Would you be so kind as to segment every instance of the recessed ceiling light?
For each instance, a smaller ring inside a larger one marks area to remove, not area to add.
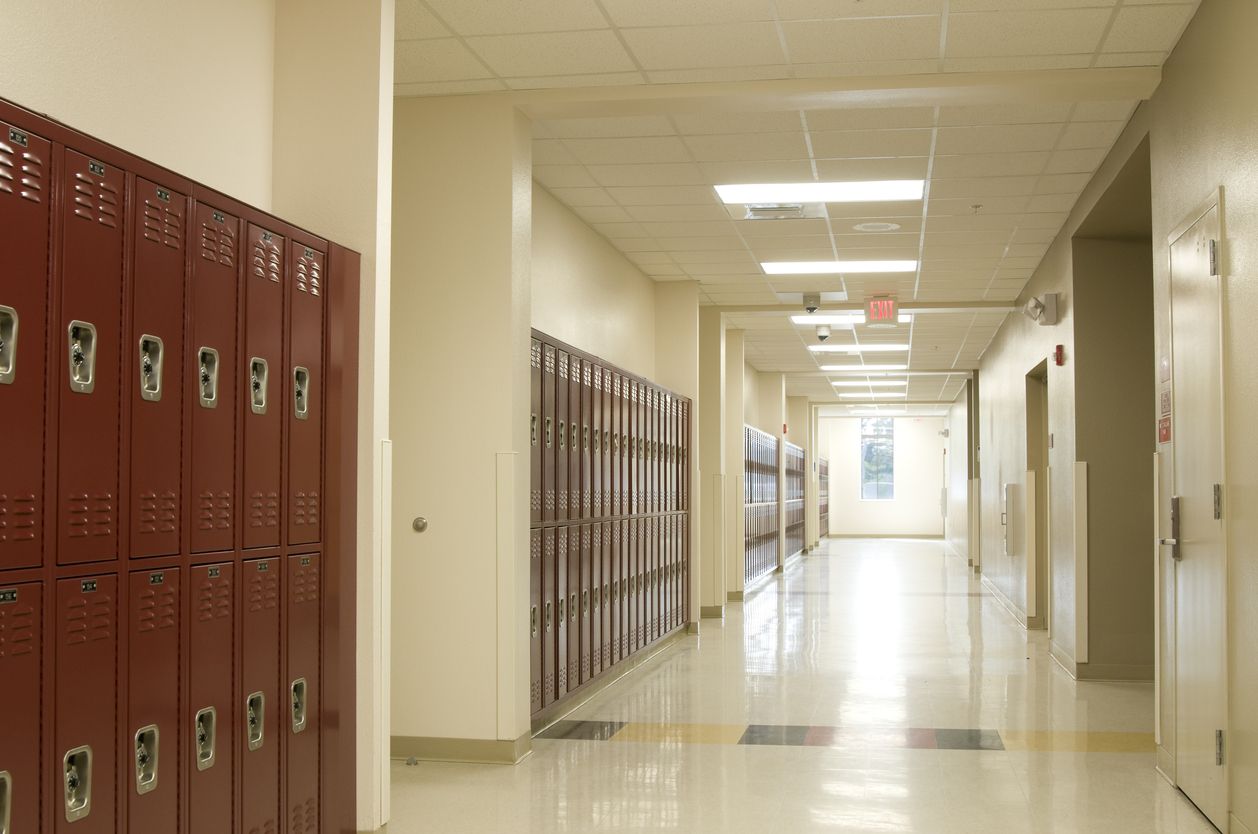
[[[715,189],[723,202],[727,204],[815,203],[841,203],[921,200],[924,193],[924,180],[891,180],[887,181],[785,183],[716,185]]]
[[[901,224],[886,222],[867,222],[854,225],[853,229],[860,232],[889,232],[901,229]]]
[[[824,353],[844,353],[853,354],[887,352],[902,352],[910,350],[908,344],[879,344],[857,345],[821,345],[809,345],[808,349],[813,352]]]
[[[886,380],[870,380],[866,381],[856,380],[837,380],[830,383],[835,387],[849,387],[853,388],[872,387],[907,387],[908,381]]]
[[[822,365],[821,370],[827,372],[850,372],[855,373],[898,371],[906,371],[908,367],[906,364],[869,364],[865,365]]]
[[[918,260],[870,260],[868,261],[810,261],[764,262],[760,265],[768,275],[806,275],[827,274],[832,275],[866,273],[900,273],[915,272],[918,267]]]
[[[907,398],[907,393],[884,392],[876,394],[854,393],[840,393],[839,397],[845,399],[863,399],[867,400],[878,399],[898,399]]]

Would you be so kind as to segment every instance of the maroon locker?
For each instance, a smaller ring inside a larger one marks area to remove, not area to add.
[[[543,448],[541,456],[543,503],[541,517],[543,521],[553,521],[556,517],[557,496],[556,491],[556,434],[557,406],[556,401],[557,383],[556,374],[557,358],[556,349],[551,345],[543,344],[542,407],[541,441]]]
[[[235,605],[234,568],[231,563],[191,567],[190,571],[188,664],[189,722],[183,732],[189,741],[191,753],[186,759],[189,776],[187,798],[189,834],[219,834],[232,830],[233,814],[234,727],[237,714],[234,666]]]
[[[627,605],[628,609],[627,632],[627,650],[629,654],[636,652],[638,645],[638,636],[640,632],[641,615],[639,607],[639,577],[640,563],[638,557],[640,519],[632,518],[627,521],[627,546],[626,550],[628,587]]]
[[[631,379],[622,376],[620,390],[620,428],[622,439],[620,461],[620,477],[621,505],[619,513],[626,516],[632,513],[632,445],[631,432],[632,428],[631,413]]]
[[[179,725],[180,589],[178,569],[134,572],[130,577],[128,616],[128,713],[127,737],[131,744],[131,777],[125,781],[128,800],[128,830],[137,834],[179,831],[179,774],[183,739]]]
[[[56,354],[60,365],[58,447],[58,564],[75,564],[116,558],[118,541],[120,362],[126,172],[66,148],[61,175],[63,182],[60,277],[61,313],[56,339],[60,346]]]
[[[546,707],[555,701],[559,694],[557,687],[559,662],[558,657],[557,587],[558,575],[558,567],[556,561],[556,537],[554,528],[547,528],[540,531],[542,538],[542,609],[541,613],[543,638],[542,649],[542,706]]]
[[[623,632],[623,597],[621,583],[623,575],[621,553],[621,530],[623,522],[619,520],[608,523],[610,540],[608,549],[609,571],[609,586],[611,602],[611,609],[609,613],[609,638],[610,664],[615,666],[621,659],[621,636]]]
[[[281,711],[280,658],[280,559],[273,558],[243,562],[242,566],[244,591],[241,641],[242,683],[239,699],[242,720],[237,724],[241,754],[241,830],[247,834],[266,834],[279,830],[280,746],[281,718],[288,710]]]
[[[689,517],[684,515],[679,517],[679,554],[681,561],[679,583],[680,600],[679,605],[679,622],[684,623],[688,622],[689,589],[689,535],[688,531]]]
[[[648,588],[648,605],[649,609],[647,619],[649,630],[646,642],[653,642],[660,636],[659,621],[660,609],[660,581],[659,559],[661,552],[659,545],[660,521],[658,515],[646,519],[647,531],[646,543],[648,558],[647,562]]]
[[[612,439],[610,458],[611,463],[609,476],[610,482],[609,489],[611,496],[609,515],[618,516],[623,514],[622,500],[623,494],[622,486],[623,470],[623,412],[621,396],[622,386],[622,379],[619,373],[612,373],[612,383],[608,401],[609,419],[608,421]]]
[[[48,774],[56,830],[70,834],[112,834],[115,830],[117,772],[116,739],[117,683],[116,676],[118,593],[116,574],[63,580],[57,583],[57,636],[54,709],[54,760]]]
[[[690,510],[689,480],[690,403],[684,400],[680,405],[679,426],[681,439],[680,443],[682,452],[679,462],[679,510]]]
[[[647,505],[647,512],[659,512],[659,484],[658,480],[659,468],[658,444],[659,440],[659,414],[658,410],[659,396],[658,390],[654,388],[648,388],[648,438],[647,447],[648,469],[649,475],[647,485],[648,492]]]
[[[569,376],[570,359],[568,352],[557,350],[556,399],[555,409],[556,421],[556,456],[554,469],[556,484],[556,519],[561,521],[569,519],[569,461],[568,440],[569,394],[570,387]]]
[[[278,325],[283,319],[284,238],[251,223],[247,232],[247,263],[245,285],[244,342],[246,350],[241,363],[245,380],[244,428],[244,495],[247,503],[243,539],[245,548],[278,546],[280,542],[281,433],[286,405],[282,400],[289,386],[283,366],[283,328]]]
[[[593,441],[591,434],[593,423],[592,403],[593,399],[593,376],[594,364],[588,361],[583,361],[581,379],[581,403],[580,432],[582,508],[581,518],[586,519],[593,517]]]
[[[639,458],[639,438],[640,422],[638,406],[639,389],[637,381],[627,380],[626,404],[628,411],[626,422],[629,441],[628,480],[626,494],[626,514],[635,514],[641,512],[641,504],[639,498],[640,483]]]
[[[604,670],[612,665],[612,635],[614,612],[614,575],[612,570],[613,522],[605,522],[600,525],[602,533],[602,546],[597,557],[601,560],[601,597],[600,650],[601,666]]]
[[[602,433],[602,440],[600,470],[600,487],[602,499],[600,512],[603,517],[614,515],[612,499],[612,477],[613,467],[612,444],[612,373],[605,368],[600,371],[602,376],[601,391],[599,398],[601,411],[600,429]]]
[[[285,830],[291,834],[319,834],[319,805],[321,677],[320,657],[321,605],[320,556],[310,554],[288,556],[287,585],[287,670],[285,692],[286,710],[277,712],[287,729],[286,759],[284,769],[286,774],[288,817]]]
[[[130,423],[130,484],[129,489],[130,555],[137,558],[180,553],[182,395],[183,391],[184,278],[186,263],[186,196],[137,177],[133,207],[133,235],[130,336],[123,353],[131,400]]]
[[[570,367],[568,413],[569,431],[568,456],[569,464],[568,484],[569,494],[569,519],[578,520],[583,518],[585,498],[582,483],[582,461],[581,426],[583,417],[582,404],[582,361],[575,356],[570,356]]]
[[[570,689],[575,687],[575,681],[569,684],[568,666],[569,660],[568,614],[567,599],[569,584],[568,547],[569,541],[566,527],[558,527],[553,530],[556,542],[556,586],[555,590],[556,644],[556,698],[562,698]]]
[[[42,586],[39,582],[19,585],[0,585],[0,681],[4,682],[0,687],[0,771],[8,774],[6,806],[8,811],[9,832],[36,832],[40,831],[41,733],[42,692],[41,688],[42,626]],[[6,821],[0,812],[0,824]]]
[[[542,423],[542,345],[537,339],[532,339],[530,351],[530,448],[530,522],[535,524],[542,520]]]
[[[191,495],[194,502],[190,532],[192,553],[228,551],[234,547],[236,504],[235,470],[237,314],[240,220],[208,205],[196,204],[197,252],[193,255],[189,307],[191,334],[187,371],[196,384],[189,386],[187,401],[191,414]]]
[[[580,527],[580,597],[579,601],[580,665],[580,679],[582,683],[590,679],[593,667],[592,654],[592,603],[591,599],[592,561],[592,530],[590,525],[586,524]]]
[[[589,632],[590,676],[597,676],[603,669],[603,659],[601,650],[602,624],[601,584],[602,578],[602,524],[595,523],[590,526],[591,544],[588,561],[590,573],[588,582],[590,598],[589,622],[590,624]]]
[[[581,673],[582,665],[582,638],[581,603],[582,574],[581,569],[581,535],[582,527],[578,525],[571,525],[561,530],[560,535],[566,534],[568,539],[567,606],[568,621],[567,676],[569,691],[577,688],[583,680]]]
[[[543,661],[543,622],[542,537],[546,531],[533,528],[530,532],[530,583],[529,606],[530,682],[530,714],[536,714],[544,706],[542,693],[543,679],[542,667]]]
[[[320,541],[322,511],[323,373],[323,321],[326,293],[326,254],[296,242],[290,244],[291,271],[289,301],[291,313],[289,345],[291,371],[284,380],[276,379],[275,391],[289,390],[288,401],[288,540],[290,544],[310,544]]]
[[[43,459],[45,443],[46,357],[49,282],[50,189],[47,181],[51,162],[51,143],[0,121],[0,251],[4,251],[5,269],[0,275],[0,437],[21,439],[6,444],[0,475],[0,570],[40,566],[42,562],[44,515]]]

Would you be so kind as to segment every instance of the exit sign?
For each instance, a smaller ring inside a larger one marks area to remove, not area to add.
[[[889,296],[879,296],[868,299],[866,303],[866,325],[894,325],[898,323],[898,303],[895,297]]]

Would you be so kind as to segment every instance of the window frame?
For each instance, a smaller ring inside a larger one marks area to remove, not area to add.
[[[859,439],[858,472],[858,499],[863,502],[892,502],[896,500],[895,449],[896,419],[891,417],[861,417],[858,435]],[[866,448],[869,441],[884,442],[888,447],[889,458],[887,471],[890,479],[885,480],[880,477],[870,481],[866,481]],[[866,430],[867,423],[884,422],[889,425],[889,431],[882,433]],[[866,497],[865,490],[867,484],[874,486],[875,497]],[[889,487],[890,494],[885,497],[878,495],[884,486]]]

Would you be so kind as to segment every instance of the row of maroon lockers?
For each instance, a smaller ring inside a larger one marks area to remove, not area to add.
[[[744,426],[744,488],[746,505],[769,503],[775,503],[778,499],[778,482],[779,478],[778,459],[778,438],[750,426]]]
[[[543,527],[531,529],[529,627],[531,658],[530,707],[534,715],[581,688],[625,660],[686,624],[689,516],[685,511],[604,522]]]
[[[779,537],[780,521],[777,504],[759,504],[746,506],[744,510],[745,516],[744,530],[745,538],[745,566],[744,581],[748,583],[774,570],[778,564]]]
[[[43,582],[20,583],[0,590],[0,831],[41,832],[51,815],[52,830],[96,834],[125,830],[139,834],[186,831],[196,834],[267,831],[319,832],[320,716],[320,556],[306,555],[58,579],[54,591],[55,616],[44,617]],[[45,679],[54,680],[53,715],[44,715]],[[43,732],[50,730],[52,755],[45,761]],[[54,654],[55,670],[40,669],[44,654]],[[236,600],[236,571],[245,597]]]
[[[805,496],[806,458],[806,453],[804,449],[786,441],[783,445],[783,465],[785,480],[783,495],[783,500],[787,502],[804,500]]]
[[[690,401],[536,332],[531,345],[532,405],[530,418],[531,470],[531,520],[532,524],[608,518],[635,514],[678,511],[688,508],[688,462]]]
[[[829,461],[821,457],[818,461],[818,493],[819,515],[819,525],[822,536],[828,535],[829,505]]]
[[[320,541],[323,325],[328,243],[84,136],[55,142],[14,122],[21,111],[0,104],[0,345],[0,436],[9,440],[0,472],[0,570],[82,564],[124,558],[220,552],[294,544]]]

